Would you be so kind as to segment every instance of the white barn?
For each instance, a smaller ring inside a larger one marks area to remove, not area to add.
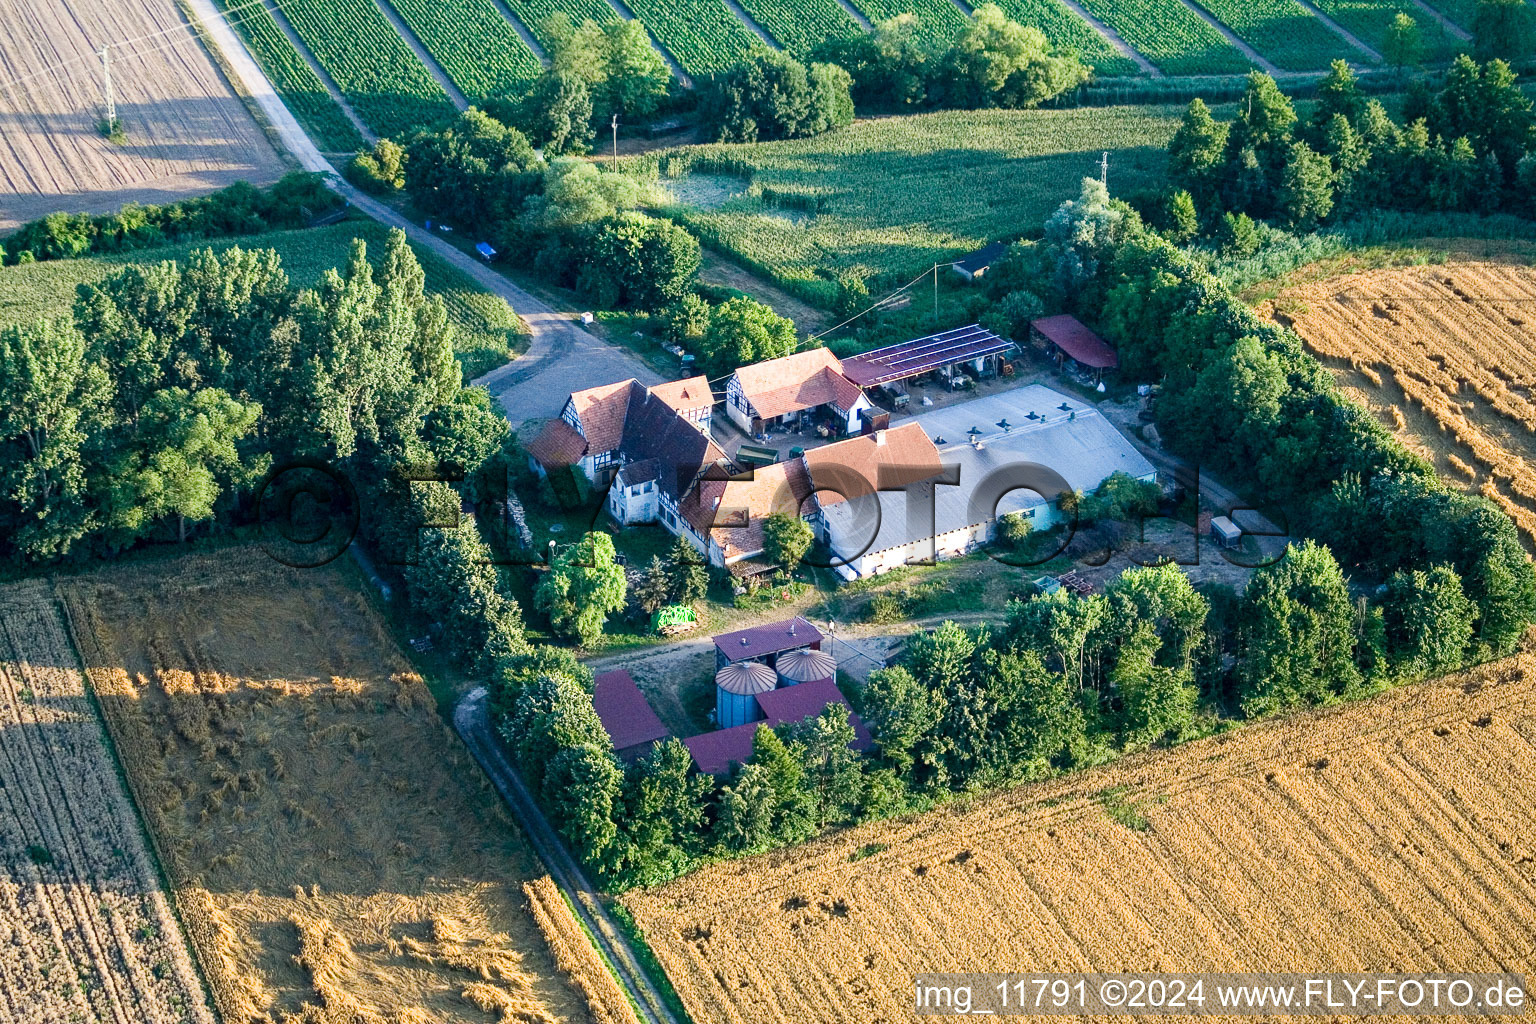
[[[847,579],[882,573],[907,564],[962,555],[993,539],[997,515],[1020,511],[1037,531],[1051,528],[1060,513],[1043,495],[1021,487],[1029,480],[1025,464],[1041,465],[1059,475],[1073,491],[1089,492],[1118,470],[1140,480],[1155,481],[1155,469],[1114,426],[1088,404],[1040,385],[1031,385],[927,413],[915,419],[937,452],[936,474],[941,466],[958,468],[958,484],[934,484],[930,501],[925,490],[912,501],[913,492],[889,491],[821,505],[814,521],[819,535],[846,564],[837,569]],[[822,487],[814,460],[809,460],[813,483]]]

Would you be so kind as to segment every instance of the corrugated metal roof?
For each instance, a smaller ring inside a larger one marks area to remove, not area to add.
[[[1031,321],[1031,327],[1077,362],[1090,367],[1107,369],[1118,366],[1118,357],[1114,350],[1100,337],[1071,315],[1064,314]]]
[[[847,560],[983,523],[994,517],[992,500],[1000,490],[980,487],[992,474],[1015,466],[1019,485],[1028,481],[1021,464],[1035,464],[1054,470],[1076,491],[1091,491],[1116,470],[1138,478],[1153,475],[1154,468],[1121,433],[1088,404],[1040,385],[1030,385],[920,415],[916,420],[937,445],[942,463],[959,466],[959,485],[935,485],[932,511],[909,502],[906,492],[886,492],[824,507],[834,551]],[[1031,491],[1014,490],[1004,494],[995,509],[998,514],[1026,509],[1047,500]],[[969,430],[979,430],[980,451],[970,443]]]
[[[731,662],[755,658],[821,642],[822,633],[804,617],[797,616],[792,619],[715,636],[714,640],[717,648]]]

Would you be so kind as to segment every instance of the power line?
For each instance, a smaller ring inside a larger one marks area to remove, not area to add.
[[[128,47],[135,43],[183,32],[190,32],[199,37],[203,37],[205,33],[197,26],[189,21],[171,27],[106,44],[100,49],[55,63],[21,76],[0,83],[0,90],[13,90],[15,86],[43,77],[53,75],[63,69],[86,64],[100,57],[101,50]],[[247,0],[241,3],[225,8],[225,15],[255,7],[266,7],[268,0]],[[172,47],[157,47],[152,49],[131,51],[134,56],[150,55]],[[225,17],[232,24],[243,24],[250,19],[236,19]],[[271,6],[281,9],[282,4],[278,0],[271,0]],[[186,40],[173,40],[172,45],[182,45]]]

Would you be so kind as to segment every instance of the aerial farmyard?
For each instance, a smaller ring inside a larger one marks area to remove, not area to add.
[[[1535,566],[1536,6],[1519,0],[139,0],[107,10],[78,0],[17,0],[0,32],[0,1024],[867,1024],[938,1016],[1503,1017],[1526,1013],[1536,948]]]

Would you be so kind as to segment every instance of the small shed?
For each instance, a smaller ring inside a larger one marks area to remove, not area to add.
[[[1044,342],[1059,363],[1069,359],[1080,366],[1096,371],[1096,376],[1101,378],[1104,370],[1117,368],[1118,356],[1112,347],[1073,316],[1064,314],[1035,320],[1031,324],[1031,336]]]
[[[1216,516],[1210,520],[1210,536],[1221,548],[1234,549],[1240,547],[1243,531],[1227,516]]]
[[[817,628],[802,616],[797,616],[792,619],[753,627],[730,633],[714,636],[717,668],[736,662],[747,661],[762,661],[772,668],[779,653],[800,648],[820,649],[823,636]]]
[[[991,243],[963,257],[952,265],[954,272],[968,281],[972,281],[982,278],[993,264],[1001,260],[1008,250],[1009,243],[1000,241]]]
[[[478,242],[475,247],[477,253],[488,263],[494,261],[499,253],[487,242]]]

